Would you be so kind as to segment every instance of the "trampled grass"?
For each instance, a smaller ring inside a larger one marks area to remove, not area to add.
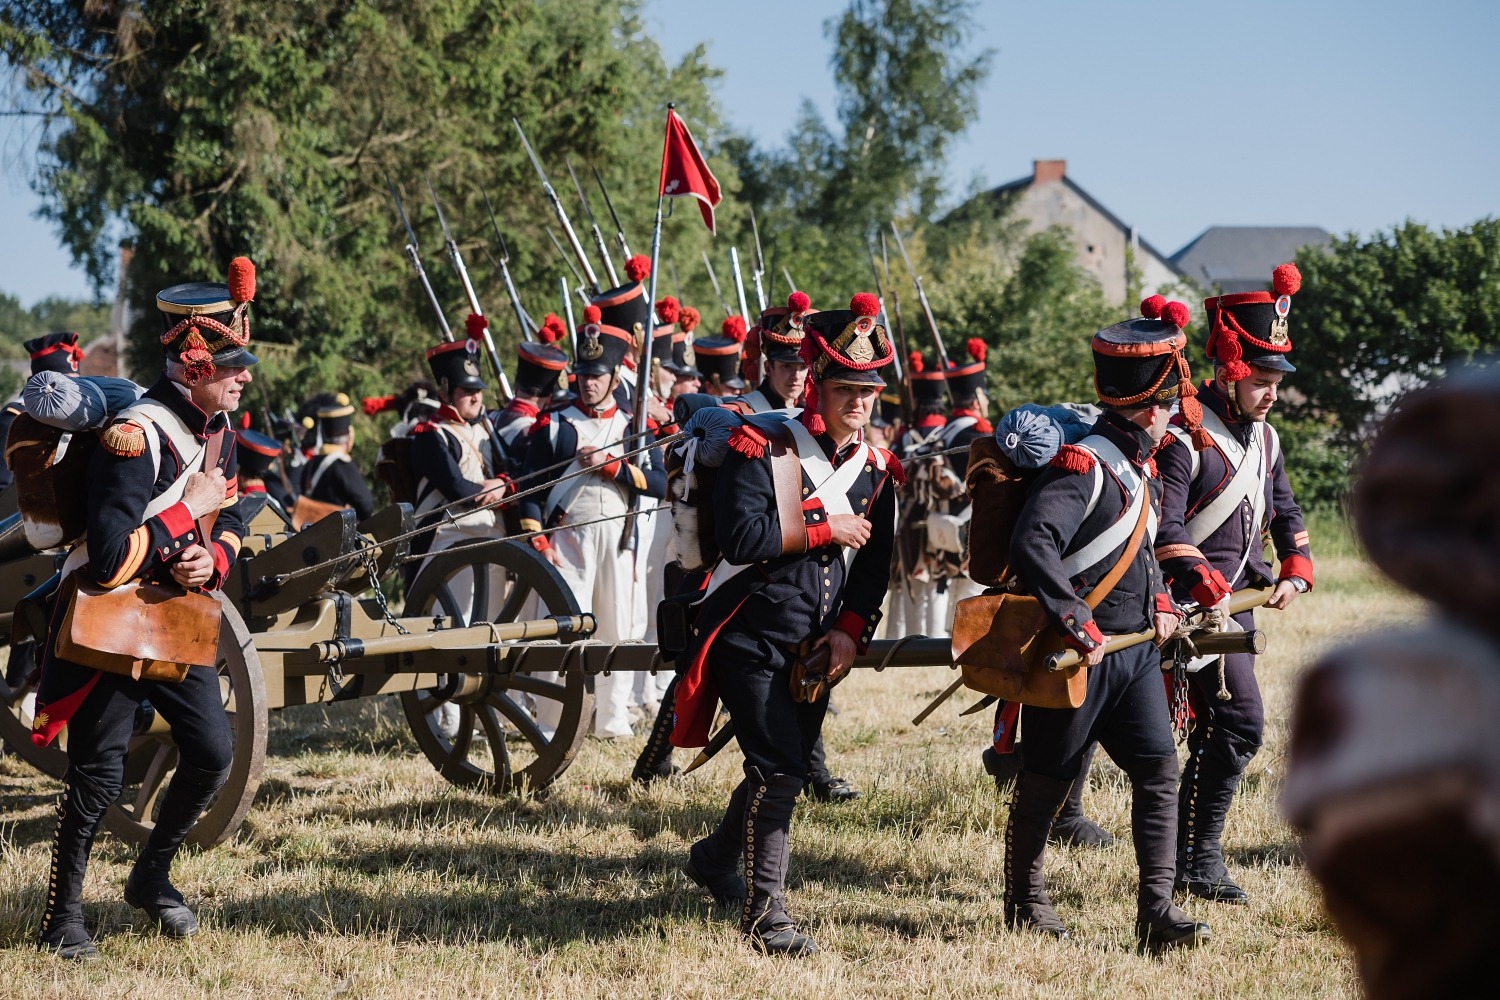
[[[393,703],[377,701],[276,713],[264,784],[244,830],[226,847],[184,855],[175,880],[197,907],[205,931],[185,946],[157,938],[119,898],[134,849],[107,834],[100,836],[86,890],[86,910],[104,961],[74,967],[28,948],[42,904],[56,784],[7,756],[0,769],[0,995],[35,997],[733,997],[745,996],[1174,997],[1319,997],[1357,994],[1351,959],[1322,912],[1315,888],[1299,865],[1297,839],[1275,813],[1292,687],[1299,669],[1339,638],[1419,613],[1418,605],[1387,587],[1327,521],[1314,527],[1319,587],[1287,613],[1260,615],[1271,642],[1260,668],[1269,717],[1266,749],[1254,762],[1228,824],[1229,863],[1254,899],[1249,908],[1189,904],[1214,930],[1211,947],[1158,960],[1137,957],[1129,947],[1136,875],[1128,842],[1128,789],[1120,772],[1101,758],[1085,800],[1089,812],[1123,840],[1110,850],[1054,849],[1047,860],[1051,891],[1076,940],[1061,944],[1006,932],[1001,915],[1004,805],[978,764],[989,714],[957,717],[973,696],[959,695],[918,729],[909,719],[953,677],[945,668],[859,673],[839,689],[827,732],[832,762],[866,793],[851,806],[805,804],[796,816],[789,907],[808,923],[825,952],[804,962],[760,959],[743,945],[734,928],[677,870],[688,844],[713,822],[740,772],[732,750],[695,774],[645,790],[628,783],[638,744],[586,743],[578,762],[545,798],[497,798],[449,787],[425,763]]]

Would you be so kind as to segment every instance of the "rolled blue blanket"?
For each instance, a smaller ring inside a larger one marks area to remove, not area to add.
[[[28,413],[40,422],[68,431],[104,428],[120,412],[136,402],[146,390],[128,379],[104,376],[73,376],[53,371],[43,371],[29,377],[22,391],[22,401]]]
[[[1025,404],[1007,412],[995,426],[994,437],[1001,450],[1018,467],[1031,469],[1043,467],[1053,458],[1064,443],[1075,443],[1087,436],[1099,414],[1098,407],[1076,404],[1061,404],[1046,408],[1036,404]]]

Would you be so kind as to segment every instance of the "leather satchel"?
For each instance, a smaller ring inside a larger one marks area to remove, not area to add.
[[[319,501],[303,495],[297,497],[290,513],[294,530],[299,530],[337,512],[350,509],[348,506]]]
[[[965,687],[1001,699],[1044,708],[1079,708],[1086,696],[1087,668],[1083,662],[1061,671],[1051,671],[1044,665],[1048,656],[1065,648],[1065,642],[1036,598],[1026,594],[1004,592],[967,598],[957,603],[952,635],[952,661],[960,666]],[[1123,577],[1143,541],[1150,504],[1149,496],[1142,505],[1136,524],[1119,560],[1083,600],[1091,610],[1097,607]]]

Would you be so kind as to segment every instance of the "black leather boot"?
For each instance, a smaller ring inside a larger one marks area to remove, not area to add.
[[[861,793],[846,779],[833,776],[827,768],[826,752],[821,734],[813,744],[808,761],[809,776],[804,791],[816,800],[824,802],[843,803],[853,801],[861,797]]]
[[[742,915],[741,930],[761,953],[801,957],[815,953],[818,949],[814,941],[800,931],[784,908],[784,883],[789,861],[789,833],[791,816],[803,784],[801,779],[786,774],[762,775],[757,767],[747,766],[747,798],[743,831],[745,877],[748,893]]]
[[[1115,840],[1106,830],[1086,817],[1083,812],[1082,799],[1097,744],[1091,744],[1085,751],[1081,770],[1053,823],[1049,841],[1061,845],[1105,848],[1113,845]]]
[[[631,780],[643,784],[670,777],[679,770],[672,763],[672,747],[670,737],[674,724],[675,696],[678,680],[675,676],[662,696],[658,711],[646,743],[633,768]]]
[[[1176,755],[1139,763],[1130,774],[1132,789],[1132,832],[1139,873],[1138,906],[1136,927],[1138,948],[1152,955],[1171,948],[1195,947],[1211,940],[1208,924],[1195,921],[1173,903],[1172,892],[1175,873],[1175,798],[1177,778]]]
[[[1223,860],[1221,838],[1226,818],[1242,773],[1260,747],[1208,724],[1193,731],[1189,740],[1189,756],[1179,791],[1176,889],[1211,901],[1239,905],[1249,903],[1249,895],[1231,879]]]
[[[175,938],[187,938],[197,933],[198,925],[195,916],[169,878],[170,866],[190,830],[227,777],[228,771],[206,771],[180,761],[166,793],[154,827],[127,879],[124,890],[124,900],[131,906],[142,910],[160,929],[163,935]]]
[[[723,817],[717,827],[706,837],[693,844],[683,870],[689,879],[710,893],[716,903],[727,908],[742,909],[746,898],[746,885],[742,875],[741,854],[743,844],[744,816],[750,783],[747,777],[733,792]]]
[[[65,789],[57,803],[57,823],[47,890],[47,900],[36,943],[40,949],[70,960],[90,960],[98,957],[98,952],[85,927],[82,909],[82,889],[91,847],[104,813],[118,794],[75,768],[70,768]]]
[[[1004,911],[1006,927],[1017,930],[1028,930],[1059,938],[1068,938],[1070,933],[1057,915],[1045,890],[1043,873],[1046,841],[1054,819],[1073,783],[1022,770],[1017,776],[1005,832],[1005,881]]]
[[[1004,792],[1011,788],[1021,768],[1021,755],[1018,748],[1009,754],[1000,754],[991,745],[982,752],[982,763],[986,772],[994,779],[997,791]]]

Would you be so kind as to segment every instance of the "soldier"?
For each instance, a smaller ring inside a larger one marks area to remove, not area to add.
[[[261,511],[270,507],[290,526],[289,508],[291,503],[279,476],[272,468],[282,456],[281,444],[273,438],[249,428],[248,422],[243,422],[235,432],[237,444],[236,454],[239,465],[239,508],[242,521],[248,526]]]
[[[682,306],[677,326],[672,335],[672,361],[666,367],[673,373],[674,379],[669,398],[674,401],[681,396],[700,391],[703,374],[695,367],[692,332],[700,321],[698,311],[690,306]]]
[[[75,332],[60,332],[25,341],[23,345],[30,357],[30,370],[33,375],[43,371],[53,371],[76,376],[85,353],[77,346],[79,335]],[[19,394],[0,407],[0,491],[8,488],[14,479],[4,456],[4,451],[11,424],[17,415],[26,411]]]
[[[944,611],[944,632],[950,631],[957,602],[982,591],[967,575],[963,555],[967,533],[966,522],[971,513],[970,502],[964,491],[969,459],[969,446],[977,436],[993,434],[993,427],[987,418],[986,364],[987,346],[982,339],[969,338],[965,344],[970,361],[949,365],[944,374],[954,407],[938,438],[943,464],[937,471],[939,495],[943,497],[929,514],[929,548],[936,550],[947,585],[946,607]],[[933,545],[934,525],[947,530],[939,531],[941,546]]]
[[[513,399],[491,419],[505,452],[502,471],[512,478],[517,476],[525,456],[528,434],[542,410],[549,406],[553,395],[567,366],[567,356],[555,345],[566,338],[566,326],[559,316],[548,313],[538,333],[538,343],[522,342],[517,347],[518,359]]]
[[[1206,354],[1214,366],[1214,378],[1202,384],[1203,422],[1195,438],[1178,420],[1156,459],[1164,487],[1162,520],[1155,551],[1178,599],[1209,607],[1225,604],[1234,589],[1273,587],[1272,575],[1263,553],[1263,532],[1269,533],[1281,566],[1267,607],[1281,611],[1314,583],[1308,535],[1286,474],[1278,437],[1267,420],[1284,376],[1296,369],[1286,360],[1291,348],[1286,319],[1301,276],[1289,262],[1274,269],[1272,291],[1226,294],[1204,301],[1211,330]],[[1216,666],[1189,672],[1189,698],[1194,720],[1188,739],[1189,756],[1179,792],[1177,889],[1212,901],[1245,904],[1249,896],[1230,878],[1222,856],[1221,835],[1241,774],[1262,745],[1263,704],[1254,673],[1255,657],[1248,653],[1219,656]],[[1244,629],[1254,628],[1253,611],[1233,618]]]
[[[214,590],[223,583],[240,548],[244,527],[238,508],[236,448],[227,413],[236,409],[256,358],[248,349],[247,305],[254,295],[254,270],[246,258],[231,262],[229,284],[200,282],[173,286],[157,294],[157,304],[164,317],[165,372],[140,401],[115,418],[90,463],[86,538],[68,555],[63,574],[109,589],[137,580]],[[153,817],[155,823],[124,885],[125,902],[145,912],[167,937],[184,938],[197,932],[195,916],[169,878],[170,866],[186,836],[229,772],[232,755],[231,734],[215,669],[191,666],[182,682],[166,683],[93,670],[57,657],[53,640],[45,645],[33,741],[45,746],[68,726],[66,789],[59,800],[46,907],[39,932],[39,947],[67,959],[86,959],[98,956],[82,917],[82,888],[91,846],[101,818],[122,791],[126,755],[140,706],[145,700],[168,724],[180,754],[174,774]],[[54,637],[66,611],[61,597],[51,617]]]
[[[607,643],[640,639],[638,602],[644,601],[643,589],[637,585],[634,552],[637,539],[621,537],[631,523],[622,517],[641,496],[660,500],[666,493],[665,475],[659,453],[653,451],[644,467],[618,457],[630,448],[628,419],[613,400],[623,359],[630,341],[630,328],[605,323],[600,305],[586,306],[575,362],[577,396],[572,404],[542,415],[533,427],[523,467],[523,476],[569,461],[562,478],[546,495],[536,494],[520,500],[520,527],[528,532],[572,524],[552,535],[535,535],[531,543],[561,572],[581,607],[596,614],[596,638]],[[594,733],[601,738],[630,737],[629,701],[634,679],[629,672],[614,672],[595,680],[596,715]],[[617,319],[645,306],[643,294],[608,303]],[[555,718],[540,720],[544,726],[557,724]]]
[[[721,324],[721,336],[700,338],[693,341],[694,362],[703,373],[702,391],[723,398],[738,396],[745,390],[745,382],[740,376],[740,361],[747,333],[743,317],[730,316]]]
[[[1106,634],[1154,629],[1158,644],[1170,637],[1181,619],[1165,587],[1150,544],[1160,489],[1151,455],[1166,433],[1171,404],[1181,392],[1185,427],[1195,428],[1199,409],[1181,351],[1188,311],[1174,302],[1151,318],[1129,320],[1098,332],[1092,340],[1096,393],[1106,410],[1080,445],[1065,445],[1029,491],[1012,536],[1011,563],[1024,590],[1038,600],[1052,625],[1088,664],[1086,696],[1080,709],[1026,708],[1022,763],[1005,832],[1005,918],[1008,927],[1068,938],[1044,888],[1043,857],[1052,822],[1080,774],[1085,749],[1097,740],[1128,775],[1132,790],[1132,831],[1139,874],[1136,933],[1142,951],[1194,946],[1209,939],[1209,929],[1173,905],[1176,758],[1158,650],[1147,643],[1105,656]],[[1105,594],[1095,591],[1106,576],[1117,581]]]
[[[875,322],[879,300],[863,292],[853,297],[850,310],[822,311],[809,319],[802,354],[810,370],[807,405],[798,419],[762,425],[751,423],[735,431],[714,494],[716,536],[724,561],[715,571],[698,610],[679,694],[674,744],[699,747],[705,743],[716,697],[721,698],[732,716],[745,761],[746,779],[737,787],[716,830],[693,845],[684,871],[722,903],[743,901],[741,930],[760,951],[801,956],[818,950],[785,912],[782,898],[788,861],[790,817],[808,774],[807,753],[819,735],[828,700],[796,701],[791,686],[793,663],[803,651],[827,647],[831,656],[825,677],[835,683],[873,638],[886,585],[894,522],[892,481],[901,482],[901,467],[892,455],[870,449],[861,437],[883,383],[878,372],[893,356],[886,330]],[[766,434],[788,435],[801,464],[801,496],[778,498]],[[803,522],[785,526],[777,513],[787,502],[799,506]]]
[[[798,353],[804,337],[803,326],[812,313],[809,297],[799,290],[789,294],[787,307],[769,307],[762,313],[757,326],[747,339],[757,345],[757,352],[764,361],[764,376],[754,390],[744,393],[732,402],[744,413],[758,413],[801,406],[807,375],[807,367]]]
[[[926,515],[932,504],[928,475],[918,479],[922,457],[940,449],[941,434],[947,423],[945,402],[946,382],[942,369],[929,370],[920,352],[912,351],[907,356],[907,373],[915,408],[914,423],[899,435],[894,451],[905,465],[912,467],[912,486],[900,497],[896,552],[892,570],[895,587],[890,599],[891,618],[886,624],[886,637],[897,638],[913,634],[936,636],[942,634],[947,620],[946,583],[942,593],[937,589],[941,575],[938,562],[928,553]]]
[[[362,473],[354,463],[350,451],[353,441],[352,419],[355,411],[346,393],[328,395],[316,404],[310,417],[304,419],[304,426],[313,421],[309,429],[314,431],[314,454],[302,467],[300,478],[300,496],[318,503],[353,510],[358,520],[363,521],[374,512],[374,502]]]

